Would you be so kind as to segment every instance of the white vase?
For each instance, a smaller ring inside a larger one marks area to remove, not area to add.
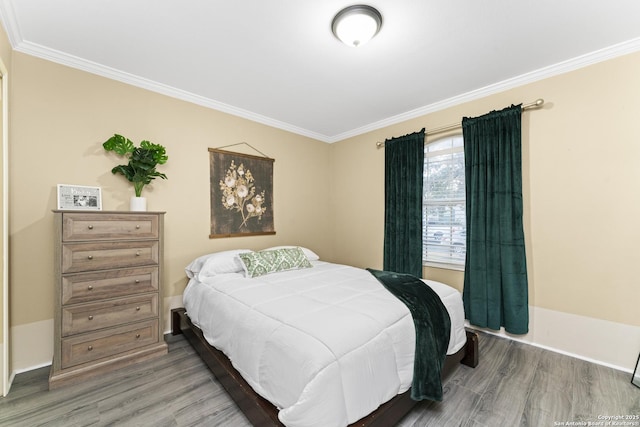
[[[140,197],[132,196],[130,200],[130,210],[133,211],[146,211],[147,209],[147,201],[145,197]]]

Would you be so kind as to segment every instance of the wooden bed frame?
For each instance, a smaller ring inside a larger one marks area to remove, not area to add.
[[[172,335],[183,334],[249,420],[256,427],[285,427],[278,419],[278,411],[272,404],[256,393],[232,365],[229,359],[220,351],[208,344],[199,328],[193,325],[186,313],[184,308],[171,309],[172,323]],[[410,411],[417,402],[410,399],[410,389],[380,406],[377,410],[348,427],[386,427],[394,425]],[[443,366],[442,375],[443,379],[452,373],[460,362],[471,367],[476,367],[478,363],[478,335],[474,332],[466,330],[467,342],[463,348],[453,355],[448,355]]]

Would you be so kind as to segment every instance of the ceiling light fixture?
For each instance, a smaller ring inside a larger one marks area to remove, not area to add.
[[[354,5],[346,8],[337,13],[332,22],[332,30],[334,35],[345,44],[352,47],[362,46],[376,35],[379,31],[382,25],[382,17],[378,10],[368,5]]]

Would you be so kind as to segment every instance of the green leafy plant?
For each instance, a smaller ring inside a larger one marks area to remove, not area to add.
[[[118,165],[112,169],[112,174],[121,174],[129,181],[133,183],[136,197],[141,197],[141,193],[144,186],[150,183],[153,179],[158,178],[167,179],[166,175],[157,171],[155,167],[166,163],[168,159],[165,148],[161,145],[155,144],[145,140],[141,142],[139,147],[136,147],[132,141],[120,135],[116,134],[103,143],[103,148],[107,151],[112,151],[119,155],[127,157],[129,161],[127,165]]]

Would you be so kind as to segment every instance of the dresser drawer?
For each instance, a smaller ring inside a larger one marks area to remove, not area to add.
[[[94,361],[158,342],[158,321],[146,321],[94,333],[68,338],[62,339],[61,348],[61,366],[63,369],[84,363]]]
[[[79,333],[87,332],[105,328],[157,317],[158,315],[158,294],[154,293],[131,297],[121,298],[100,302],[67,306],[62,306],[62,336],[67,336]]]
[[[87,213],[65,213],[63,217],[63,233],[62,238],[64,242],[75,241],[93,240],[136,239],[145,239],[143,238],[156,239],[159,235],[159,220],[157,215],[139,214],[115,214],[103,215]]]
[[[159,245],[158,241],[137,241],[135,242],[110,242],[88,243],[79,243],[63,244],[62,249],[62,273],[68,273],[140,266],[157,265],[159,258]]]
[[[159,287],[158,272],[158,267],[153,266],[149,267],[104,271],[93,273],[84,273],[62,276],[62,304],[73,304],[129,295],[158,291]]]

